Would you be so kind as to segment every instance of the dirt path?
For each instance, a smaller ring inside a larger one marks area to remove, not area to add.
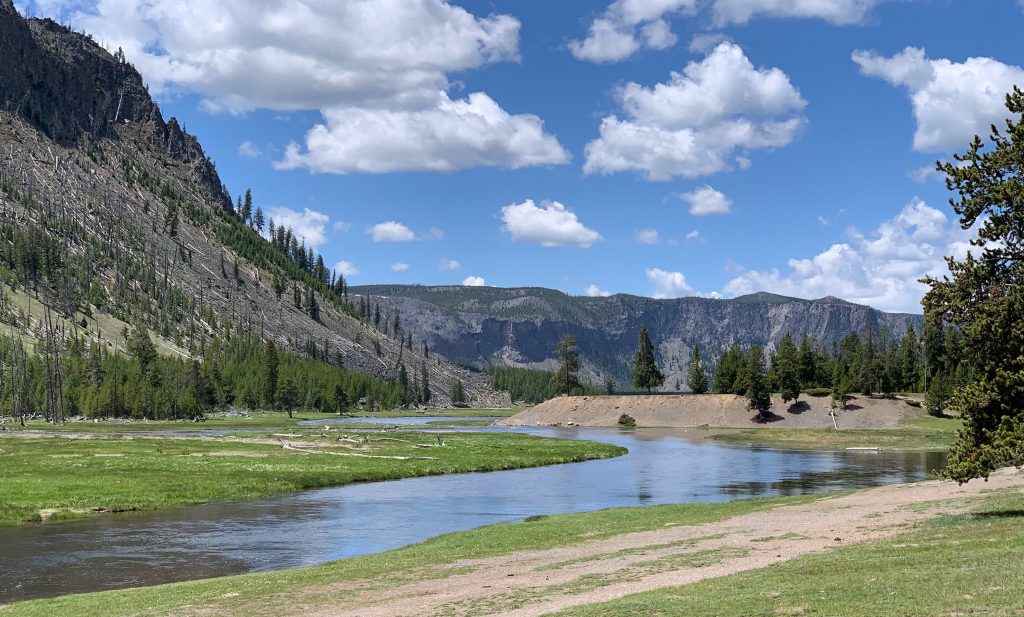
[[[995,474],[988,483],[976,481],[963,486],[937,481],[883,487],[800,505],[783,506],[702,525],[673,527],[624,535],[565,548],[525,552],[479,560],[458,562],[447,567],[456,572],[446,578],[389,586],[367,581],[308,588],[299,595],[309,600],[302,605],[273,606],[273,613],[312,616],[394,617],[405,616],[470,617],[494,614],[513,617],[537,616],[573,606],[610,600],[629,594],[688,583],[757,568],[848,544],[888,537],[937,514],[965,511],[987,491],[1002,489],[1024,490],[1024,473],[1008,470]]]

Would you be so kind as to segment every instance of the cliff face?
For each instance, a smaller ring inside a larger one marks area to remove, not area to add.
[[[798,343],[805,333],[826,348],[852,331],[864,332],[869,326],[877,332],[887,331],[900,335],[911,325],[920,331],[922,316],[887,313],[830,297],[813,301],[759,294],[726,301],[696,297],[662,300],[622,295],[605,298],[571,297],[556,291],[532,288],[514,289],[402,286],[370,286],[352,288],[352,293],[367,295],[387,312],[399,311],[406,326],[438,352],[455,361],[481,368],[492,365],[552,368],[555,343],[566,332],[576,335],[585,376],[598,384],[608,374],[621,383],[628,383],[640,326],[647,326],[655,343],[662,371],[666,374],[665,390],[685,390],[691,346],[699,343],[704,359],[713,366],[722,352],[734,343],[774,348],[788,332]]]
[[[403,348],[399,342],[353,317],[345,302],[233,215],[231,198],[196,138],[184,132],[174,118],[165,121],[138,73],[120,54],[111,55],[85,35],[75,33],[50,20],[22,19],[9,0],[0,0],[0,247],[25,247],[45,253],[43,267],[16,274],[21,259],[0,249],[0,273],[18,280],[13,293],[37,297],[61,315],[67,328],[117,347],[124,342],[118,333],[125,324],[143,324],[163,338],[162,350],[185,355],[195,354],[216,334],[247,332],[299,353],[307,353],[383,379],[396,380],[402,363],[410,374],[428,371],[436,404],[447,404],[451,384],[460,379],[473,404],[507,405],[507,394],[494,392],[485,376]],[[319,300],[319,317],[312,317],[308,308],[310,293]],[[38,320],[29,317],[25,335],[38,334]]]

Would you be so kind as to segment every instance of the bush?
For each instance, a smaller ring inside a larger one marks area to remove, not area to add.
[[[622,427],[628,428],[632,428],[636,427],[636,420],[631,416],[624,413],[620,415],[618,421],[618,425]]]
[[[831,393],[831,389],[827,388],[811,388],[804,391],[809,396],[816,397],[820,397],[829,396]]]

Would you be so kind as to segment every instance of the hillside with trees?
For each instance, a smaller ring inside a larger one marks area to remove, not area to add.
[[[0,1],[0,56],[20,60],[0,64],[0,212],[0,314],[9,347],[22,345],[26,354],[49,364],[39,378],[48,386],[75,383],[72,374],[60,375],[82,358],[120,372],[118,354],[130,354],[129,332],[149,332],[163,373],[173,374],[195,361],[211,368],[222,361],[214,350],[271,342],[298,361],[301,357],[329,366],[355,397],[357,374],[372,377],[382,406],[401,402],[447,405],[457,384],[465,401],[501,405],[508,399],[490,388],[488,376],[449,364],[443,355],[430,353],[423,338],[402,327],[399,312],[386,306],[375,320],[350,294],[344,277],[327,269],[321,256],[291,229],[270,219],[252,192],[242,191],[233,199],[200,145],[174,118],[165,121],[136,70],[120,52],[110,55],[90,38],[49,20],[23,19],[7,0]],[[302,395],[305,405],[318,397],[307,390]],[[2,366],[10,380],[11,366]]]

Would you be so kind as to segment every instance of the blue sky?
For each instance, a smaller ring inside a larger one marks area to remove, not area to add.
[[[922,274],[942,274],[944,254],[963,254],[971,234],[957,228],[943,183],[929,170],[1002,116],[1002,96],[1015,83],[1024,85],[1024,8],[1014,0],[629,0],[590,2],[394,0],[330,1],[72,0],[15,1],[27,13],[52,16],[92,35],[111,50],[121,46],[146,79],[166,114],[176,116],[201,142],[233,194],[252,188],[256,204],[306,235],[354,283],[474,284],[553,287],[573,294],[734,295],[763,290],[804,297],[839,296],[885,309],[918,312]]]

